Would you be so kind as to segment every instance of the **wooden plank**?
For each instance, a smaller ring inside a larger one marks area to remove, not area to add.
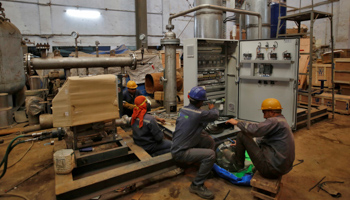
[[[310,51],[310,38],[301,38],[300,41],[300,52],[303,53],[309,53]]]
[[[276,194],[278,192],[282,177],[282,176],[277,179],[269,179],[265,178],[260,175],[259,171],[257,171],[254,175],[250,182],[251,186],[268,191]]]
[[[308,55],[300,55],[299,62],[299,73],[307,73],[308,69],[308,65],[310,56]],[[299,75],[300,86],[299,84],[298,88],[300,89],[304,88],[304,84],[306,83],[306,80],[308,76],[306,75]]]
[[[133,138],[131,136],[131,131],[127,133],[119,127],[118,127],[117,131],[120,136],[121,136],[123,140],[126,144],[140,160],[143,161],[150,160],[148,159],[152,158],[143,148],[135,144],[134,143]]]

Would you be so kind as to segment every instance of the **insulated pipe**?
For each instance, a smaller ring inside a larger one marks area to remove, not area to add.
[[[238,9],[230,8],[219,6],[206,4],[202,4],[186,11],[181,12],[176,14],[169,17],[168,24],[166,27],[169,31],[170,30],[174,29],[174,27],[172,24],[172,19],[182,16],[187,14],[201,9],[208,8],[212,9],[217,10],[232,12],[236,13],[241,14],[256,16],[258,17],[258,27],[259,31],[258,35],[260,40],[262,37],[262,21],[261,14],[256,12],[249,11]]]
[[[125,66],[129,66],[135,69],[136,67],[136,60],[135,56],[131,57],[84,57],[76,58],[72,57],[64,58],[44,58],[46,59],[38,58],[33,58],[30,60],[30,64],[35,68],[33,69],[62,69],[83,68],[87,68],[106,67]]]

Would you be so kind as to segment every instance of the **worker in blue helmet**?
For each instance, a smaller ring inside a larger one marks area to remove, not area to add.
[[[204,182],[209,174],[216,159],[215,150],[215,141],[204,130],[208,123],[217,120],[219,116],[219,111],[214,108],[214,104],[208,104],[209,110],[202,110],[203,102],[207,100],[205,88],[197,86],[192,88],[188,95],[190,101],[189,105],[184,107],[180,110],[178,118],[177,118],[175,131],[173,134],[173,144],[171,148],[171,152],[175,161],[187,163],[201,163],[198,172],[189,189],[191,193],[194,193],[203,198],[208,199],[214,198],[214,194],[204,186]]]

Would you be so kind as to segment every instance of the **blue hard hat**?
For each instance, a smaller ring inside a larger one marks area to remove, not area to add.
[[[196,86],[192,88],[188,95],[193,99],[202,101],[206,101],[207,100],[206,93],[205,89],[204,88],[199,86]]]

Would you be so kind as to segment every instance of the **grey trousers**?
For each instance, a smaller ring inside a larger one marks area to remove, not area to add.
[[[161,155],[167,153],[169,153],[172,145],[172,141],[164,139],[159,143],[156,143],[149,146],[141,147],[145,150],[152,156],[156,156]]]
[[[175,155],[173,155],[174,160],[180,162],[192,163],[199,162],[200,166],[197,175],[194,180],[193,183],[196,185],[202,185],[206,179],[212,168],[214,163],[216,160],[216,155],[214,150],[215,148],[215,143],[213,139],[207,134],[202,133],[204,134],[201,135],[200,141],[198,145],[183,152],[180,152]]]
[[[236,156],[235,156],[237,164],[242,167],[243,165],[244,167],[245,154],[245,150],[248,152],[249,156],[255,167],[260,173],[263,177],[272,179],[277,178],[282,175],[278,171],[274,169],[266,157],[262,150],[256,143],[251,136],[244,134],[241,132],[237,135],[236,142]]]

